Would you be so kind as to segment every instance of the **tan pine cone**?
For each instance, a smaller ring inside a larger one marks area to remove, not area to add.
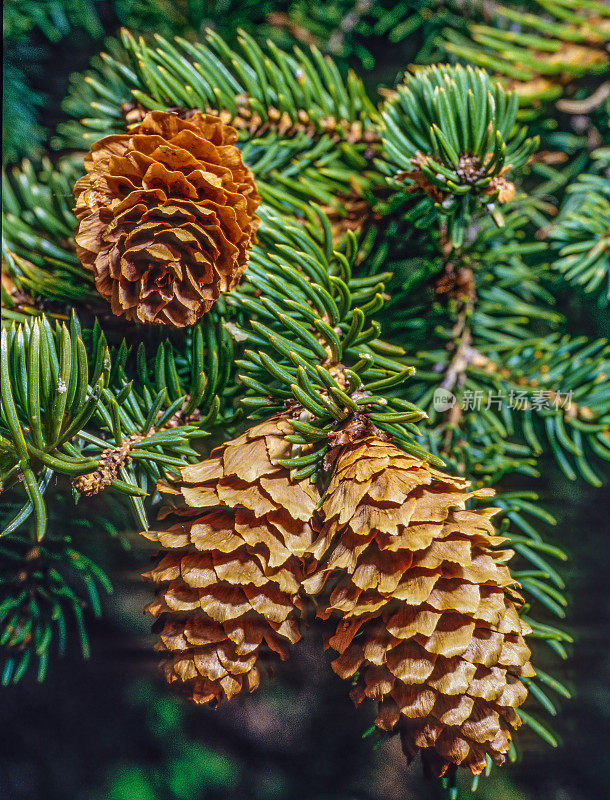
[[[180,481],[159,486],[174,504],[162,511],[155,530],[144,534],[160,544],[167,554],[147,576],[160,585],[157,598],[147,609],[160,620],[160,649],[166,653],[164,669],[168,682],[179,682],[197,703],[217,703],[224,697],[229,699],[243,690],[253,691],[259,684],[259,656],[272,650],[283,659],[289,658],[289,646],[300,639],[298,593],[306,571],[305,555],[317,552],[310,520],[319,497],[311,483],[291,481],[288,469],[274,464],[277,459],[289,457],[289,445],[283,436],[293,431],[286,417],[277,417],[256,426],[213,451],[210,459],[182,469]]]
[[[221,293],[235,287],[245,270],[249,248],[254,241],[258,220],[255,214],[260,200],[252,175],[243,162],[235,130],[214,116],[197,113],[185,120],[173,112],[152,111],[129,133],[108,136],[96,143],[85,159],[86,174],[76,182],[77,252],[84,266],[94,273],[96,286],[101,295],[111,303],[112,313],[137,322],[183,326],[191,325],[210,309]]]
[[[468,493],[466,479],[452,477],[407,454],[375,435],[366,435],[340,450],[322,509],[325,521],[323,531],[328,551],[317,571],[303,582],[307,592],[318,596],[320,617],[338,620],[337,629],[327,643],[340,654],[331,665],[339,676],[357,680],[351,694],[356,704],[368,697],[378,701],[377,727],[400,734],[405,754],[411,760],[420,751],[427,775],[442,776],[450,765],[464,765],[477,775],[486,767],[486,755],[501,764],[510,744],[511,730],[521,723],[514,709],[524,701],[527,691],[520,678],[534,675],[523,635],[531,631],[517,614],[516,605],[522,603],[506,563],[513,553],[496,547],[506,540],[495,535],[491,519],[498,509],[465,510],[468,497],[487,497],[491,489]]]

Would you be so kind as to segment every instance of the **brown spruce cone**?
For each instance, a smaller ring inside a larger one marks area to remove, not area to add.
[[[304,555],[316,551],[310,520],[319,497],[311,483],[291,481],[288,469],[274,464],[277,459],[289,457],[289,445],[283,436],[293,430],[285,417],[277,417],[256,426],[213,451],[210,459],[182,469],[181,480],[159,488],[176,503],[162,511],[155,531],[144,534],[169,552],[147,576],[161,585],[157,599],[147,609],[160,619],[160,649],[168,655],[163,666],[168,682],[180,682],[196,703],[217,703],[224,697],[229,699],[244,689],[254,690],[259,684],[259,658],[264,651],[273,651],[285,660],[289,654],[289,646],[300,639],[298,593],[305,574]]]
[[[76,236],[77,252],[84,266],[94,273],[96,286],[101,295],[111,303],[112,313],[137,322],[186,326],[194,323],[211,308],[221,292],[234,288],[246,268],[248,250],[255,239],[258,218],[254,215],[260,200],[252,175],[243,162],[235,130],[214,116],[198,113],[185,119],[172,112],[152,111],[129,133],[108,136],[95,144],[85,159],[86,174],[75,183],[76,213],[79,224]]]
[[[440,472],[376,435],[365,435],[357,441],[342,445],[322,508],[325,521],[323,531],[329,550],[320,568],[304,582],[305,590],[319,597],[318,617],[339,619],[336,631],[327,643],[340,654],[332,664],[334,671],[345,679],[358,675],[351,695],[357,704],[367,697],[378,700],[377,727],[400,733],[404,751],[410,761],[421,750],[425,771],[431,777],[443,775],[450,765],[464,765],[477,775],[486,767],[486,755],[502,764],[511,740],[511,730],[521,723],[514,709],[522,703],[528,693],[520,678],[534,675],[523,636],[530,631],[515,610],[521,599],[513,590],[515,583],[505,563],[513,552],[494,549],[505,540],[495,535],[491,519],[497,508],[465,510],[468,497],[489,497],[490,489],[467,493],[468,481]]]

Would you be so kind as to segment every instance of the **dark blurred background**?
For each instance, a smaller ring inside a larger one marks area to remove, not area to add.
[[[92,657],[83,663],[74,640],[65,657],[52,661],[45,683],[36,683],[33,674],[0,692],[0,800],[213,800],[224,798],[251,800],[429,800],[444,797],[441,787],[424,782],[417,768],[408,769],[395,739],[375,749],[362,735],[372,721],[371,709],[353,707],[345,683],[333,674],[318,642],[307,637],[260,691],[214,711],[190,707],[166,688],[158,670],[149,619],[141,610],[151,597],[138,575],[148,567],[152,553],[135,534],[128,535],[131,550],[100,534],[90,547],[100,549],[116,590],[107,600],[101,620],[88,619]],[[610,575],[610,497],[606,488],[595,490],[566,480],[550,460],[535,488],[560,524],[546,534],[570,554],[563,570],[570,600],[566,624],[576,637],[569,662],[559,667],[559,676],[573,689],[573,699],[565,702],[554,723],[561,745],[554,750],[531,733],[522,734],[519,761],[481,781],[474,797],[489,800],[591,800],[608,796],[610,724],[609,682]],[[9,67],[22,71],[29,91],[40,98],[29,145],[43,145],[47,134],[63,118],[60,106],[71,72],[84,70],[106,34],[114,33],[127,16],[126,7],[150,31],[169,20],[147,16],[147,2],[95,2],[99,28],[76,28],[53,43],[37,26],[12,40],[8,49]],[[576,297],[561,298],[572,331],[597,336],[610,333],[607,318],[584,311]],[[367,83],[392,82],[405,66],[410,54],[402,47],[378,50]],[[229,3],[231,12],[252,24],[267,25],[269,9],[282,3]],[[217,9],[197,19],[197,27],[209,23],[226,27],[232,22],[229,13],[220,19],[220,3],[168,3],[171,13],[197,6]],[[12,96],[13,110],[5,104],[5,126],[14,122],[20,99]]]

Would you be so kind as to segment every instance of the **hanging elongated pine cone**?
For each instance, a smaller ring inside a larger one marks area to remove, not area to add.
[[[277,459],[289,457],[289,446],[283,436],[293,430],[285,417],[275,417],[216,449],[208,460],[182,469],[180,481],[159,487],[176,504],[162,511],[155,530],[144,535],[158,542],[168,553],[147,576],[161,585],[157,598],[147,609],[160,619],[160,649],[167,654],[163,669],[169,683],[179,682],[197,703],[217,703],[224,697],[229,699],[244,689],[254,690],[259,684],[259,658],[263,652],[273,651],[285,660],[289,654],[289,646],[300,639],[298,591],[307,569],[303,556],[316,551],[310,520],[319,496],[308,481],[291,481],[288,469],[275,464]]]
[[[238,133],[215,116],[197,113],[185,119],[172,112],[152,111],[129,133],[109,136],[96,143],[85,159],[86,174],[76,182],[77,252],[84,266],[94,273],[97,290],[110,302],[113,313],[137,322],[163,324],[181,327],[193,324],[212,307],[221,292],[234,288],[246,268],[248,250],[254,240],[258,221],[255,212],[260,200],[252,175],[243,162],[240,150],[235,145]]]
[[[370,432],[341,448],[322,508],[325,521],[323,531],[329,549],[321,567],[303,583],[308,592],[319,596],[319,617],[340,620],[328,644],[340,654],[331,664],[336,673],[345,679],[358,675],[351,695],[357,704],[367,697],[379,701],[376,725],[385,731],[400,732],[404,752],[410,760],[420,751],[426,773],[431,777],[443,775],[450,765],[464,765],[477,775],[486,767],[486,755],[501,764],[511,740],[511,730],[521,723],[515,710],[528,694],[521,678],[534,675],[523,636],[530,631],[515,611],[520,599],[506,564],[512,551],[495,549],[505,540],[495,535],[491,519],[497,508],[465,510],[467,498],[490,496],[491,490],[467,491],[468,482],[439,471],[401,451],[390,442]]]

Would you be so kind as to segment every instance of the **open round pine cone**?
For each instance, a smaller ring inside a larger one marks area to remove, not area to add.
[[[152,111],[129,133],[108,136],[95,144],[85,159],[86,174],[75,183],[76,213],[79,224],[76,236],[77,252],[84,266],[94,273],[96,288],[111,303],[112,313],[137,322],[163,324],[181,327],[191,325],[210,309],[221,293],[235,287],[246,267],[248,249],[254,241],[258,220],[255,214],[260,200],[252,175],[243,162],[240,150],[235,145],[238,133],[215,116],[197,113],[185,120],[173,112]]]
[[[274,653],[288,659],[290,645],[300,640],[298,592],[309,567],[305,555],[316,551],[310,519],[319,498],[311,483],[290,480],[289,470],[274,463],[278,459],[289,457],[289,445],[283,436],[293,430],[286,418],[276,417],[215,449],[208,460],[183,468],[177,483],[160,485],[160,489],[177,504],[162,511],[155,530],[143,534],[161,545],[168,553],[147,576],[160,585],[157,598],[147,609],[159,619],[160,650],[165,653],[164,668],[167,681],[181,685],[194,702],[215,704],[246,689],[251,691],[258,687],[260,658]]]
[[[528,694],[521,678],[534,676],[523,635],[531,631],[517,614],[516,605],[522,603],[506,563],[513,551],[495,549],[505,540],[495,535],[491,520],[496,508],[466,510],[467,498],[490,496],[491,490],[467,491],[468,481],[444,474],[375,435],[367,435],[341,449],[322,508],[324,523],[322,531],[329,549],[317,571],[303,582],[305,590],[318,598],[320,618],[338,620],[337,628],[327,643],[340,654],[331,665],[339,676],[356,681],[351,694],[356,703],[371,697],[379,703],[376,725],[383,730],[400,733],[405,754],[411,760],[420,751],[427,776],[436,777],[461,764],[477,774],[484,770],[488,754],[495,763],[503,763],[511,738],[511,730],[521,723],[515,710]]]

